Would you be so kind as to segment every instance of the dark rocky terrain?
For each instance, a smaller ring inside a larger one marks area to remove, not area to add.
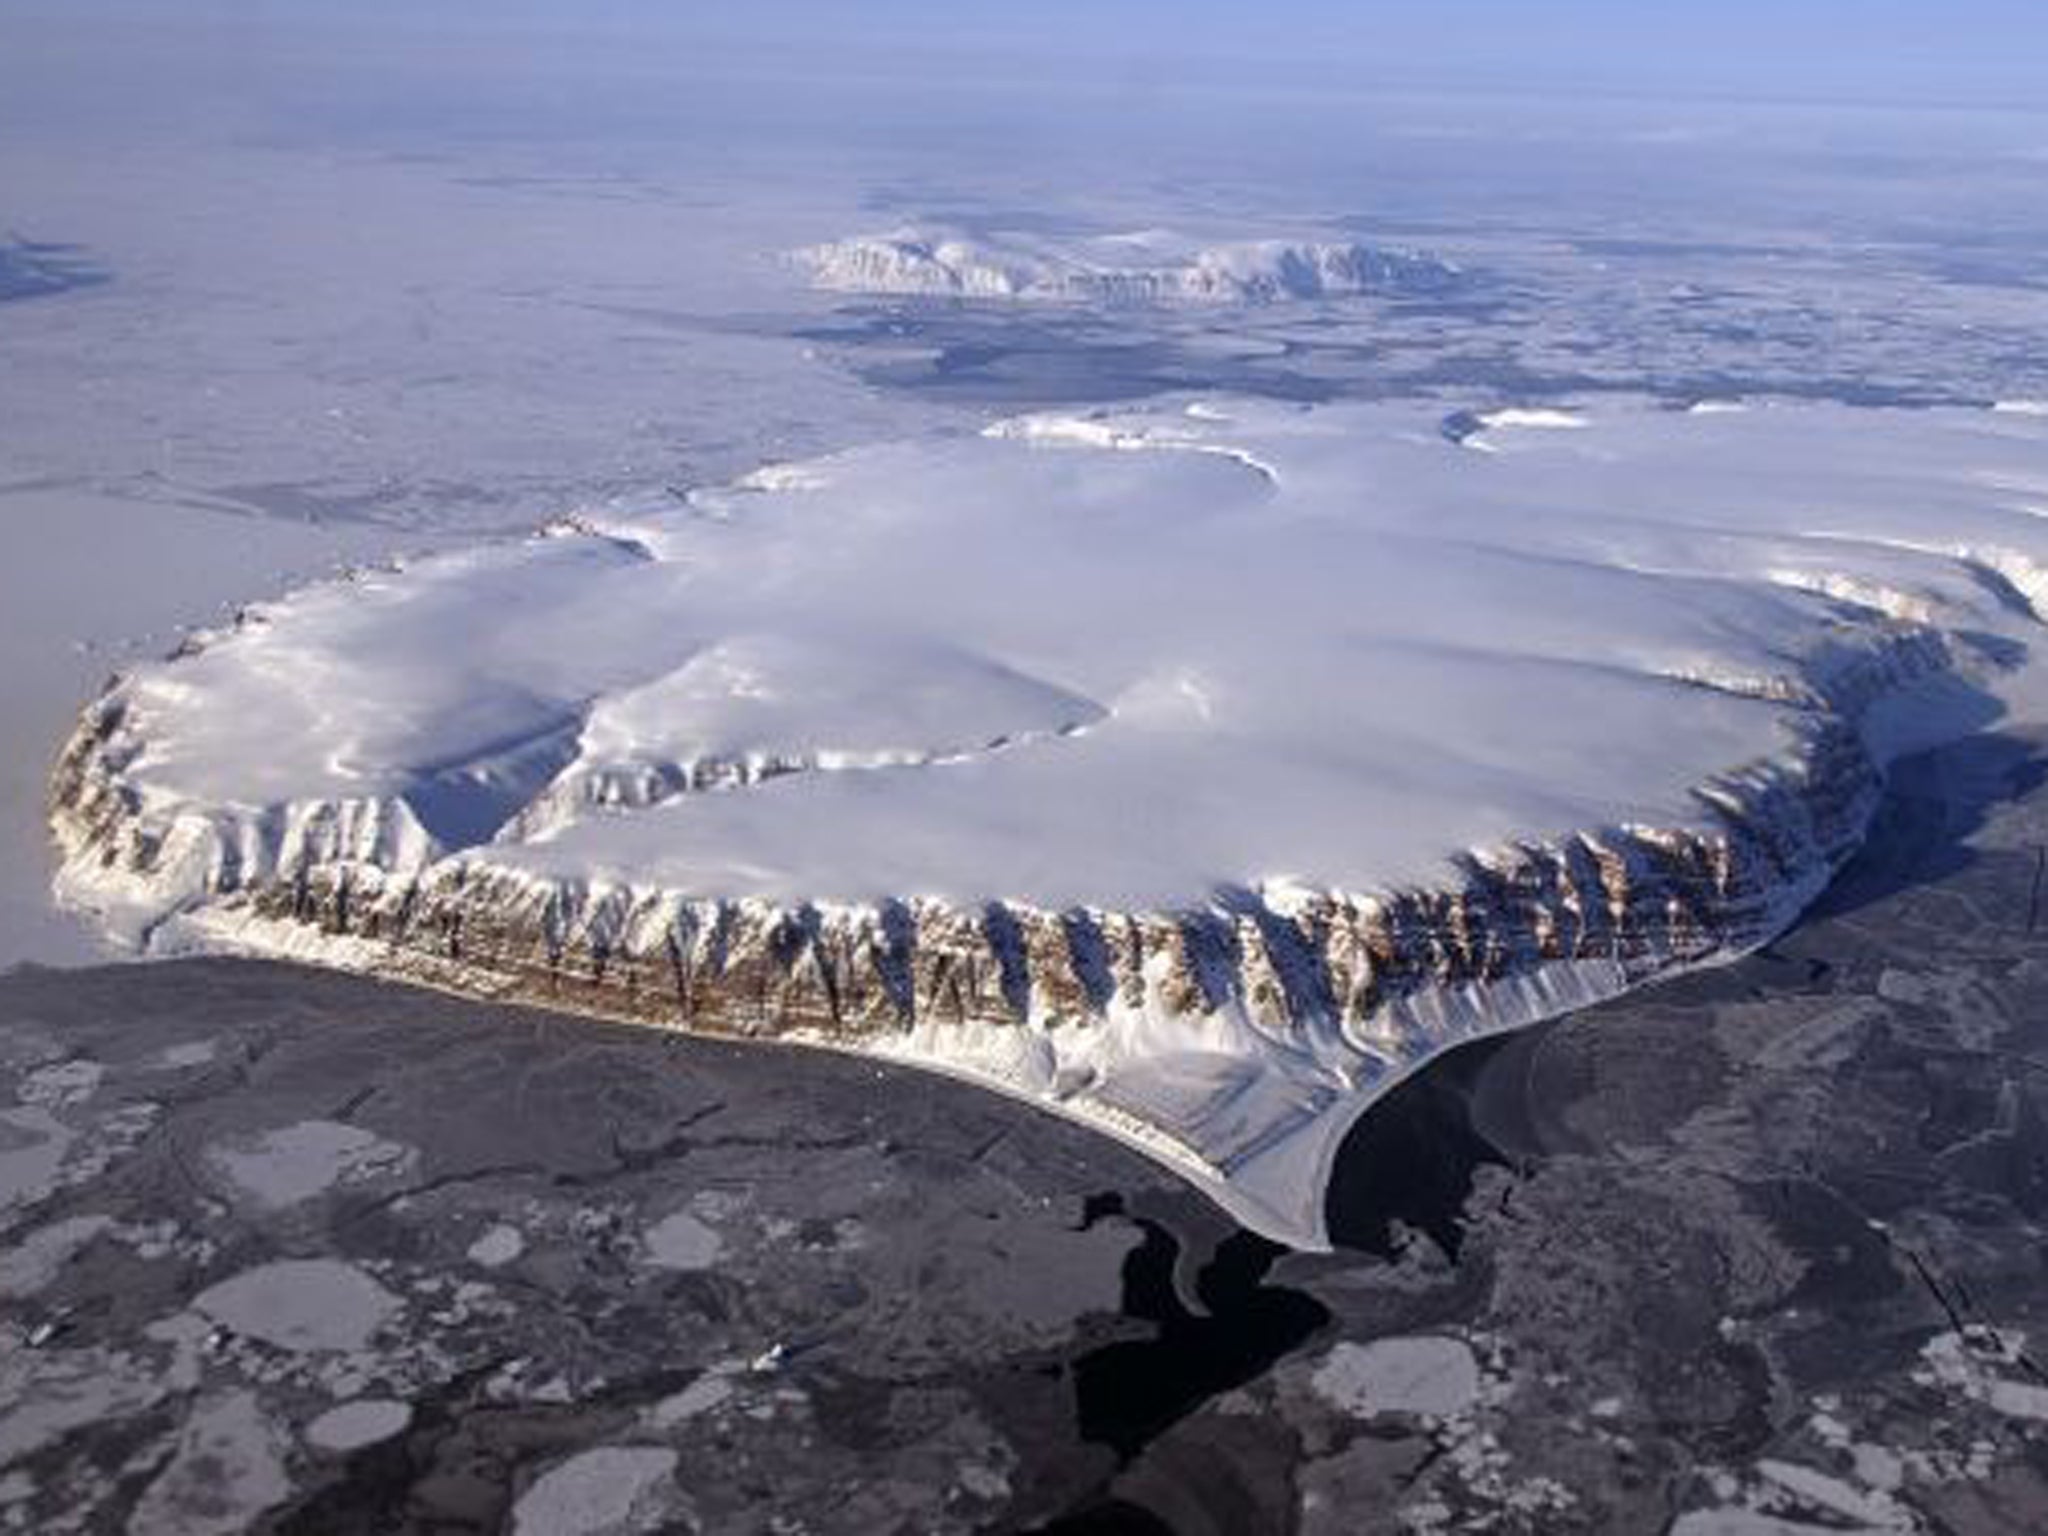
[[[2034,742],[1988,736],[1910,764],[1896,776],[1875,838],[1808,922],[1763,955],[1439,1061],[1360,1123],[1331,1193],[1336,1255],[1289,1254],[1247,1235],[1132,1153],[999,1098],[858,1059],[704,1042],[269,965],[209,960],[0,976],[0,1529],[167,1532],[1233,1532],[2008,1532],[2048,1525],[2048,1373],[2041,1231],[2048,1207],[2048,934],[2041,931],[2048,806]]]

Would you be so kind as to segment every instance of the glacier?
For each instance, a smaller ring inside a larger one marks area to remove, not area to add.
[[[1315,406],[1210,398],[1138,409],[1036,416],[766,468],[730,484],[593,506],[540,533],[307,585],[120,677],[84,711],[51,783],[60,898],[138,949],[251,951],[690,1031],[868,1052],[974,1080],[1094,1126],[1171,1166],[1251,1228],[1304,1248],[1325,1246],[1324,1182],[1346,1132],[1376,1097],[1445,1049],[1761,945],[1791,922],[1857,846],[1894,756],[1982,726],[2040,684],[2031,660],[2048,594],[2048,419],[1993,409],[1886,410],[1762,401],[1679,411],[1647,401],[1457,414],[1419,402]]]
[[[1321,239],[1274,239],[1204,244],[1169,231],[1155,230],[1061,241],[1010,233],[976,236],[956,231],[910,226],[890,233],[851,237],[801,249],[791,254],[819,289],[850,293],[968,299],[1125,304],[1265,304],[1361,296],[1416,297],[1440,295],[1457,287],[1465,275],[1456,265],[1426,253]]]

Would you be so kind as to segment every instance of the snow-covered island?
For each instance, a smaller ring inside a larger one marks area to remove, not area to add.
[[[303,589],[124,677],[86,711],[53,784],[62,896],[138,947],[243,949],[680,1028],[868,1051],[988,1083],[1119,1136],[1177,1168],[1250,1226],[1302,1246],[1324,1242],[1323,1181],[1346,1130],[1379,1093],[1445,1048],[1754,947],[1794,918],[1859,841],[1891,755],[1984,724],[2025,687],[2048,588],[2048,420],[2008,410],[1881,411],[1772,404],[1689,412],[1631,403],[1444,420],[1418,403],[1305,409],[1225,400],[1136,412],[1041,417],[766,470],[728,487],[603,509],[537,536]]]
[[[1417,297],[1440,295],[1459,285],[1464,275],[1456,265],[1426,253],[1323,239],[1274,239],[1206,244],[1162,230],[1061,241],[1013,234],[974,236],[955,231],[910,227],[889,233],[846,238],[796,251],[792,257],[818,288],[836,292],[941,298],[1124,304],[1259,304],[1366,296]]]

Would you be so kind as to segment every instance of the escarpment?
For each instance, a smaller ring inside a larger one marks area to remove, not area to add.
[[[488,847],[434,857],[404,804],[301,806],[243,825],[228,817],[155,821],[119,769],[132,756],[114,700],[82,723],[57,772],[52,816],[73,877],[150,886],[204,871],[190,907],[170,919],[179,938],[307,958],[469,993],[706,1034],[867,1050],[925,1061],[1025,1094],[1134,1142],[1202,1181],[1243,1219],[1299,1244],[1320,1240],[1313,1199],[1278,1205],[1233,1189],[1231,1180],[1306,1120],[1372,1093],[1461,1039],[1533,1020],[1686,965],[1739,953],[1774,935],[1855,846],[1880,786],[1876,766],[1851,727],[1818,710],[1798,758],[1704,788],[1696,827],[1612,828],[1459,857],[1452,884],[1373,893],[1229,890],[1181,910],[1050,909],[1001,899],[968,905],[912,896],[854,905],[694,899],[655,886],[543,878],[494,863]],[[1204,1104],[1160,1103],[1143,1079],[1160,1058],[1214,1056],[1225,1043],[1237,1067],[1288,1082],[1293,1100],[1249,1134],[1234,1116],[1229,1072]]]
[[[161,884],[196,866],[209,924],[296,927],[309,954],[341,939],[385,950],[377,967],[479,992],[710,1032],[864,1043],[925,1024],[1077,1029],[1120,1009],[1189,1017],[1231,1009],[1277,1041],[1334,1027],[1355,1045],[1363,1069],[1395,1065],[1431,996],[1480,989],[1561,961],[1603,963],[1630,980],[1765,939],[1855,845],[1879,787],[1874,763],[1840,723],[1818,725],[1797,764],[1702,789],[1706,825],[1689,828],[1610,828],[1456,859],[1457,884],[1376,893],[1231,891],[1178,911],[1054,910],[994,899],[972,907],[912,896],[855,906],[691,899],[657,887],[540,879],[493,864],[487,848],[433,858],[404,804],[325,803],[258,815],[154,818],[120,771],[129,756],[117,700],[92,711],[65,750],[54,779],[53,824],[73,876]]]

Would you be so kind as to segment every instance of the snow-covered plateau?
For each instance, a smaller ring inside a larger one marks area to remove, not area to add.
[[[606,507],[539,535],[303,588],[124,676],[86,710],[53,782],[61,896],[143,949],[236,948],[691,1030],[867,1051],[975,1079],[1098,1127],[1170,1163],[1250,1226],[1305,1247],[1323,1244],[1326,1172],[1359,1112],[1443,1049],[1755,947],[1796,917],[1859,842],[1891,756],[1987,724],[2029,687],[2048,587],[2048,421],[2028,413],[1782,405],[1683,411],[1630,403],[1457,418],[1417,403],[1302,408],[1213,399],[1184,408],[1042,417],[768,469],[723,488]]]
[[[1428,254],[1345,242],[1275,239],[1205,245],[1167,232],[1150,231],[1061,242],[1014,235],[979,238],[953,232],[908,228],[887,234],[851,237],[793,253],[817,287],[831,291],[970,299],[1037,300],[1084,303],[1268,303],[1370,295],[1411,297],[1444,293],[1461,279],[1458,267]]]

